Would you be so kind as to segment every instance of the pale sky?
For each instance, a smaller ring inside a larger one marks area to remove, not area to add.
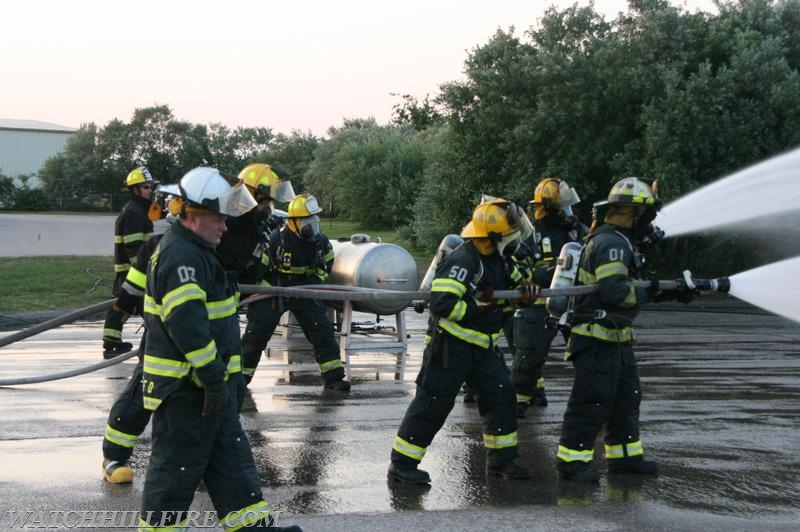
[[[470,49],[485,44],[498,28],[505,30],[514,25],[517,37],[537,22],[547,5],[570,6],[574,0],[406,0],[393,2],[378,0],[196,0],[191,2],[182,0],[11,0],[0,7],[0,118],[39,120],[74,127],[93,121],[101,128],[114,118],[129,122],[136,108],[167,104],[178,119],[204,124],[218,122],[230,126],[264,126],[285,134],[297,129],[323,136],[329,127],[342,125],[342,119],[373,117],[382,125],[391,119],[392,105],[402,100],[390,93],[411,94],[420,99],[435,94],[442,83],[463,78],[463,65]],[[626,0],[595,0],[595,8],[611,20],[627,8]],[[671,4],[713,12],[712,0],[671,0]]]

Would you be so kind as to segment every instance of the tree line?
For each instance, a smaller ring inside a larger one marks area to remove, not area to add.
[[[170,184],[195,165],[210,165],[233,177],[249,162],[268,162],[292,180],[296,190],[308,190],[339,217],[377,228],[398,228],[421,248],[432,250],[446,233],[459,231],[483,193],[529,202],[535,185],[542,177],[559,177],[575,187],[584,201],[576,209],[584,222],[589,220],[592,202],[602,198],[618,178],[634,175],[658,179],[663,199],[669,201],[711,181],[800,144],[800,0],[744,0],[716,2],[718,13],[689,12],[664,0],[628,0],[628,11],[608,21],[591,6],[550,7],[543,17],[519,36],[514,28],[499,31],[467,54],[463,80],[441,83],[439,93],[425,98],[400,94],[389,124],[379,124],[372,118],[347,119],[320,138],[310,133],[275,134],[269,127],[231,129],[219,124],[201,125],[176,120],[167,105],[136,110],[130,122],[115,120],[102,127],[82,125],[62,154],[47,161],[39,173],[49,207],[91,208],[86,198],[118,193],[125,175],[137,164],[146,164],[156,178]],[[724,252],[706,260],[702,267],[741,268],[749,259],[737,251],[727,258]],[[704,239],[682,240],[668,252],[679,261],[709,245]],[[733,248],[742,240],[730,235]]]

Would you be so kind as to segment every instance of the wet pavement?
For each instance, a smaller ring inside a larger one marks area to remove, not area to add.
[[[729,298],[684,306],[647,307],[638,320],[638,354],[644,393],[640,427],[647,456],[659,461],[661,472],[657,478],[608,476],[602,455],[595,462],[603,477],[597,486],[558,481],[554,461],[561,421],[571,382],[572,367],[561,359],[563,343],[558,338],[546,367],[549,405],[545,408],[532,407],[520,424],[521,452],[532,473],[528,481],[506,481],[486,476],[480,417],[476,407],[458,402],[422,463],[433,479],[429,489],[396,487],[385,480],[392,441],[411,396],[421,357],[424,322],[421,316],[406,310],[409,334],[407,369],[402,383],[395,383],[391,356],[360,355],[354,358],[352,392],[324,391],[316,371],[304,365],[288,365],[276,355],[263,359],[241,417],[253,447],[265,495],[284,524],[299,524],[306,530],[629,530],[799,530],[800,456],[800,325],[736,304]],[[113,486],[101,479],[101,440],[108,409],[134,367],[132,360],[94,373],[42,384],[0,388],[0,496],[3,511],[138,511],[150,443],[149,428],[137,447],[132,464],[137,476],[132,486]],[[100,362],[100,322],[85,322],[62,327],[0,349],[0,374],[5,378],[45,374]],[[207,494],[199,491],[192,509],[211,510]],[[134,340],[135,320],[125,327],[125,338]],[[0,525],[9,527],[8,515],[1,516]]]

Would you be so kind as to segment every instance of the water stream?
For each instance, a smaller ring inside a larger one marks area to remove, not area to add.
[[[730,225],[742,230],[744,222],[755,221],[751,226],[757,226],[759,220],[769,216],[800,210],[800,147],[749,167],[700,188],[665,206],[659,214],[655,222],[669,237],[698,232]]]
[[[730,277],[731,284],[729,293],[733,296],[776,314],[800,323],[800,278],[797,274],[800,270],[800,257],[795,257],[736,274]]]

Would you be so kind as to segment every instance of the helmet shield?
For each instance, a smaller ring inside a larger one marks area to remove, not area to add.
[[[270,186],[269,194],[276,202],[287,203],[293,200],[296,196],[290,181],[286,180],[281,180],[280,182],[274,183]]]
[[[218,213],[236,217],[243,215],[256,207],[257,203],[246,187],[240,182],[230,188],[230,190],[220,195],[218,199],[219,203],[218,208]]]
[[[559,188],[559,192],[558,203],[561,209],[566,210],[572,206],[580,202],[580,198],[574,188],[569,186],[565,181],[561,181]],[[571,208],[570,213],[571,215]]]

